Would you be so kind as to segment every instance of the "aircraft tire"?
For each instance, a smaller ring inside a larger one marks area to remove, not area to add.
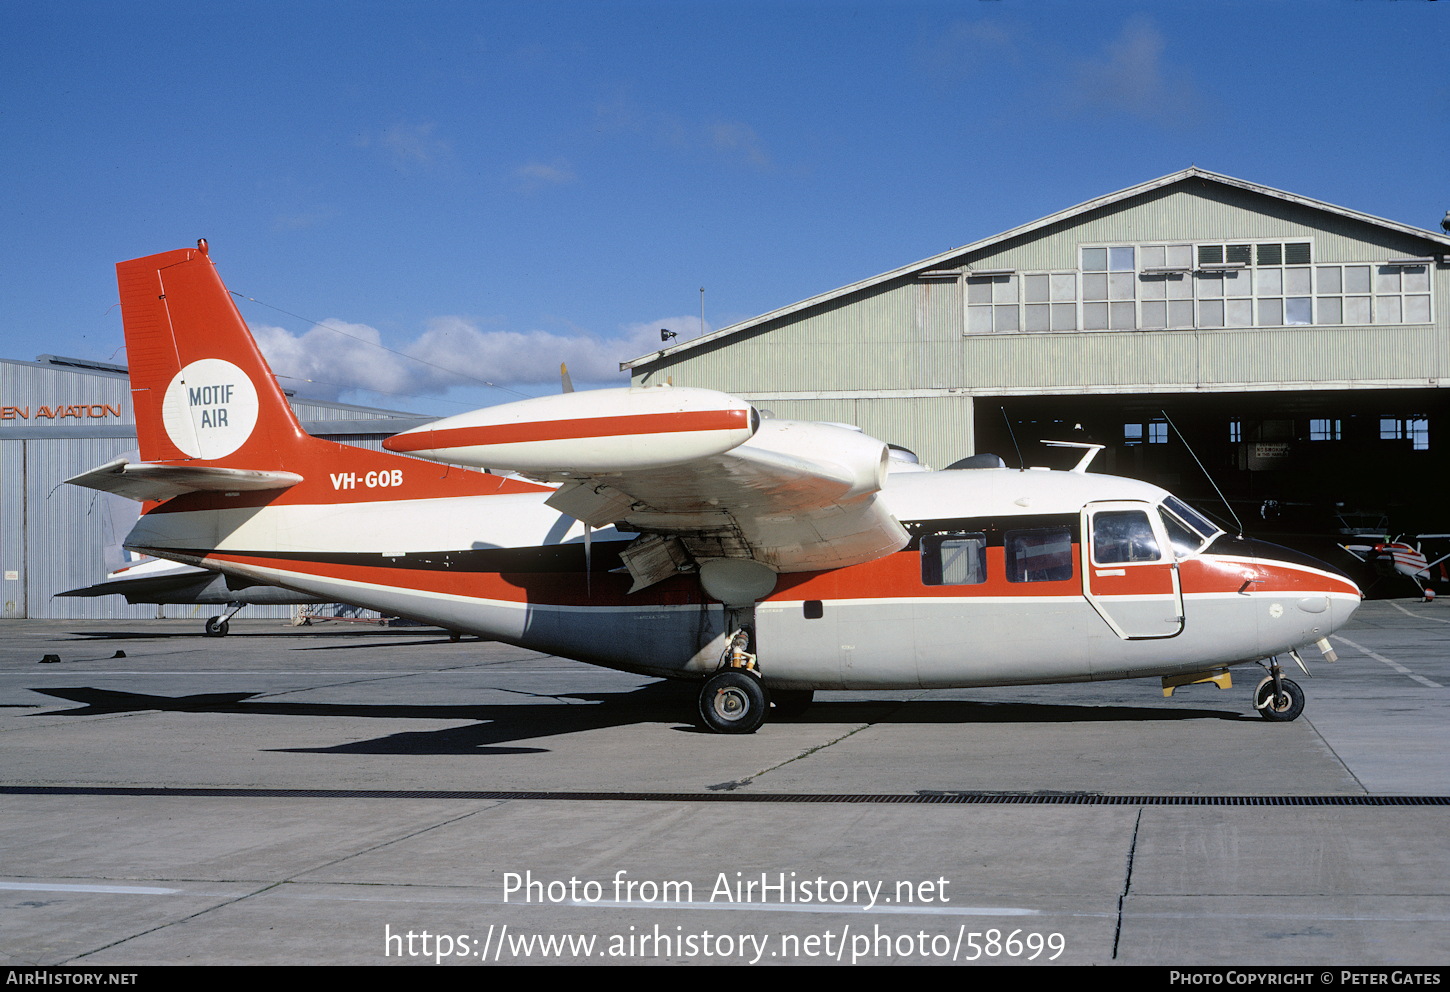
[[[770,692],[770,700],[773,705],[772,717],[783,719],[792,719],[802,716],[813,702],[814,689],[796,690],[777,689]]]
[[[205,629],[206,636],[217,637],[226,636],[229,630],[229,622],[221,616],[216,616],[211,618],[206,622]]]
[[[757,677],[738,670],[724,670],[707,681],[701,691],[699,699],[699,711],[705,726],[716,733],[729,734],[751,734],[763,724],[769,705],[769,700],[764,687]]]
[[[1256,689],[1254,698],[1256,707],[1263,718],[1278,722],[1289,722],[1298,718],[1302,713],[1305,703],[1305,695],[1302,689],[1294,682],[1288,679],[1280,679],[1284,695],[1278,700],[1273,699],[1274,690],[1272,678],[1266,678]]]

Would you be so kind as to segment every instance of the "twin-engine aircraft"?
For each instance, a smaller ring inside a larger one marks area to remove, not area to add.
[[[999,686],[1156,677],[1165,689],[1208,680],[1226,688],[1230,665],[1270,660],[1254,704],[1269,719],[1293,720],[1304,706],[1303,692],[1279,670],[1278,657],[1315,642],[1332,658],[1326,637],[1347,621],[1362,599],[1357,585],[1327,565],[1286,549],[1230,535],[1171,494],[1144,482],[1085,473],[1091,450],[1071,472],[996,467],[931,472],[893,460],[889,446],[845,426],[764,418],[746,402],[713,390],[669,386],[573,392],[486,408],[394,436],[380,453],[314,438],[303,432],[201,243],[118,264],[118,271],[141,460],[107,465],[67,481],[147,501],[125,544],[136,551],[602,666],[700,683],[699,716],[721,733],[753,733],[767,716],[802,711],[816,690]]]

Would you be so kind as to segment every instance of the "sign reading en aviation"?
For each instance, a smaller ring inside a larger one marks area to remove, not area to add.
[[[59,404],[53,407],[41,405],[34,412],[34,420],[47,419],[77,418],[82,419],[87,418],[102,419],[110,417],[121,418],[122,414],[120,404],[82,404],[69,405]],[[0,420],[6,421],[17,420],[32,420],[31,406],[8,406],[0,406]]]

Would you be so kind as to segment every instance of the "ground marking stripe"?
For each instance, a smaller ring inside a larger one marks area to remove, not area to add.
[[[1333,639],[1356,649],[1368,656],[1387,665],[1396,671],[1428,687],[1435,688],[1443,688],[1441,684],[1417,674],[1399,663],[1392,660],[1342,636],[1335,634]]]
[[[1450,620],[1435,617],[1425,616],[1422,614],[1414,613],[1395,603],[1391,602],[1389,605],[1411,617],[1418,619],[1425,619],[1432,620],[1436,622],[1446,623],[1450,623]]]
[[[51,892],[75,892],[113,894],[139,894],[156,895],[173,894],[183,891],[178,889],[154,887],[87,884],[33,883],[0,882],[0,890],[36,891]]]

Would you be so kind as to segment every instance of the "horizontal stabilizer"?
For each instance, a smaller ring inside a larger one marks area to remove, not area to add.
[[[208,466],[144,462],[134,463],[123,457],[65,480],[69,484],[117,494],[139,501],[159,501],[190,492],[231,492],[277,490],[289,488],[303,481],[303,477],[293,472],[249,470]]]

